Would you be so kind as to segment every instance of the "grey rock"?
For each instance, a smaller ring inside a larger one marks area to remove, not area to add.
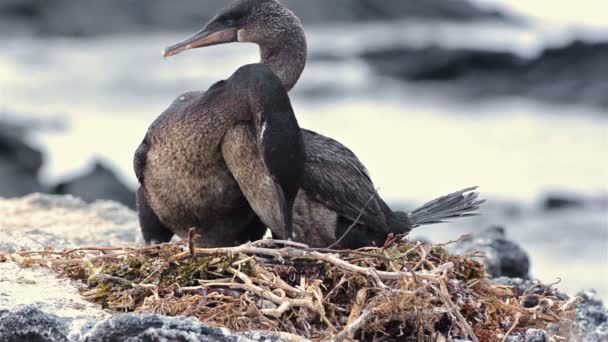
[[[86,336],[85,341],[127,341],[131,342],[158,341],[197,342],[206,342],[219,341],[234,342],[247,340],[238,335],[228,330],[210,326],[202,323],[196,319],[180,317],[176,318],[153,315],[138,315],[126,314],[115,316],[96,325]]]
[[[518,333],[514,333],[507,338],[506,342],[525,342],[525,336],[522,336],[524,335]]]
[[[569,196],[564,194],[551,194],[544,199],[542,203],[542,209],[546,211],[552,211],[568,209],[573,208],[580,208],[584,206],[584,201],[581,199],[573,196]]]
[[[360,56],[385,75],[409,81],[453,81],[472,75],[518,69],[524,62],[524,60],[508,52],[449,49],[438,47],[428,47],[419,49],[407,47],[394,47],[363,52]]]
[[[35,192],[41,191],[42,187],[38,179],[38,174],[42,166],[43,161],[41,152],[33,148],[23,141],[23,132],[11,130],[11,126],[0,122],[0,181],[0,197],[18,197]]]
[[[513,242],[506,239],[504,228],[500,227],[495,227],[485,231],[480,234],[470,237],[454,245],[453,252],[457,254],[463,254],[476,251],[484,252],[485,256],[482,260],[486,266],[487,272],[494,277],[527,278],[529,277],[530,260],[527,254],[520,246]]]
[[[40,342],[53,341],[59,342],[68,341],[69,325],[68,320],[60,318],[54,315],[47,314],[41,311],[34,306],[27,306],[17,308],[13,310],[0,310],[0,342]]]
[[[89,203],[99,200],[110,200],[115,201],[134,209],[135,207],[135,193],[121,181],[111,169],[107,167],[101,162],[97,161],[89,172],[75,178],[56,185],[51,192],[58,195],[71,195],[80,198]]]
[[[530,329],[526,331],[525,342],[549,342],[549,338],[544,330],[536,329]]]
[[[76,325],[71,318],[63,318],[39,309],[33,305],[19,307],[11,310],[0,310],[0,342],[102,342],[137,342],[160,341],[185,342],[221,342],[280,341],[276,337],[262,333],[237,334],[226,329],[211,326],[203,323],[193,318],[177,317],[168,317],[157,315],[142,315],[128,314],[116,315],[98,322],[92,321]]]
[[[34,33],[79,36],[87,36],[111,33],[115,33],[168,30],[193,30],[209,19],[229,2],[224,0],[182,0],[177,3],[163,0],[100,0],[96,1],[62,0],[0,0],[0,22],[7,21],[11,25],[2,25],[3,33],[10,33],[14,27]],[[284,0],[285,4],[292,9],[307,23],[333,23],[337,21],[381,20],[405,18],[428,18],[461,21],[467,21],[479,19],[498,18],[503,19],[503,16],[494,11],[486,11],[475,6],[467,0],[389,0],[306,0]]]
[[[238,342],[261,341],[268,342],[281,341],[277,337],[259,332],[252,332],[244,334],[236,333],[226,329],[207,325],[193,318],[179,317],[169,317],[157,315],[144,315],[126,314],[116,315],[98,322],[92,320],[85,323],[74,324],[74,320],[70,318],[63,318],[39,309],[33,305],[19,307],[11,310],[0,310],[0,342],[44,342],[48,341],[59,342],[138,342],[161,341],[184,342]]]
[[[398,47],[362,53],[361,57],[383,74],[387,76],[410,82],[433,82],[436,90],[447,91],[467,97],[522,96],[552,103],[585,104],[602,108],[608,108],[608,83],[601,75],[608,71],[608,42],[591,43],[580,41],[575,41],[565,45],[547,49],[535,58],[526,59],[509,52],[492,52],[488,51],[431,47],[419,49]]]
[[[596,291],[586,291],[578,294],[579,297],[583,298],[583,302],[579,306],[573,329],[573,340],[588,342],[593,342],[608,341],[608,311],[601,300],[598,297]]]

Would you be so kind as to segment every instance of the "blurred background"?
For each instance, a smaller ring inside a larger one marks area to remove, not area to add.
[[[608,8],[599,0],[580,0],[575,2],[496,0],[284,0],[304,21],[310,45],[309,63],[300,83],[291,94],[300,125],[337,139],[352,149],[368,168],[382,196],[396,208],[410,208],[446,193],[477,184],[489,202],[480,217],[418,230],[414,235],[435,241],[445,241],[496,226],[504,227],[508,238],[521,245],[531,257],[531,276],[550,283],[562,278],[561,289],[573,293],[584,288],[595,288],[608,300]],[[186,91],[204,89],[242,65],[260,60],[256,45],[235,44],[194,51],[164,62],[161,49],[190,35],[230,1],[214,0],[0,0],[0,197],[14,197],[36,192],[73,194],[86,200],[113,199],[133,207],[136,182],[132,169],[132,156],[150,124],[178,95]]]

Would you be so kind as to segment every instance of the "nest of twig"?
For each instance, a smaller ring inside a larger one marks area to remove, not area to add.
[[[483,265],[469,256],[453,256],[445,251],[445,244],[435,245],[403,242],[391,237],[384,247],[342,251],[312,249],[296,243],[266,240],[231,248],[199,249],[188,243],[170,244],[139,248],[81,248],[58,252],[54,250],[19,252],[10,257],[24,266],[43,265],[73,279],[85,281],[87,285],[81,295],[116,312],[154,313],[171,316],[193,316],[204,322],[238,331],[268,331],[286,339],[337,340],[359,340],[440,341],[458,337],[478,341],[496,341],[529,328],[545,329],[550,325],[567,335],[575,312],[575,301],[560,301],[549,287],[541,296],[535,295],[536,304],[531,306],[529,296],[514,293],[508,288],[488,281]]]

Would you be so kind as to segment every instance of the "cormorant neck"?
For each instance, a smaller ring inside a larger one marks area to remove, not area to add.
[[[281,80],[289,92],[297,83],[305,67],[307,58],[307,45],[303,30],[295,34],[289,35],[283,39],[279,39],[271,45],[266,45],[260,44],[261,62],[269,67]]]

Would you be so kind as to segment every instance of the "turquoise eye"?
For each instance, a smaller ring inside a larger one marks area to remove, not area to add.
[[[224,19],[223,25],[226,27],[232,27],[235,23],[236,22],[232,19],[226,19],[225,21]]]

